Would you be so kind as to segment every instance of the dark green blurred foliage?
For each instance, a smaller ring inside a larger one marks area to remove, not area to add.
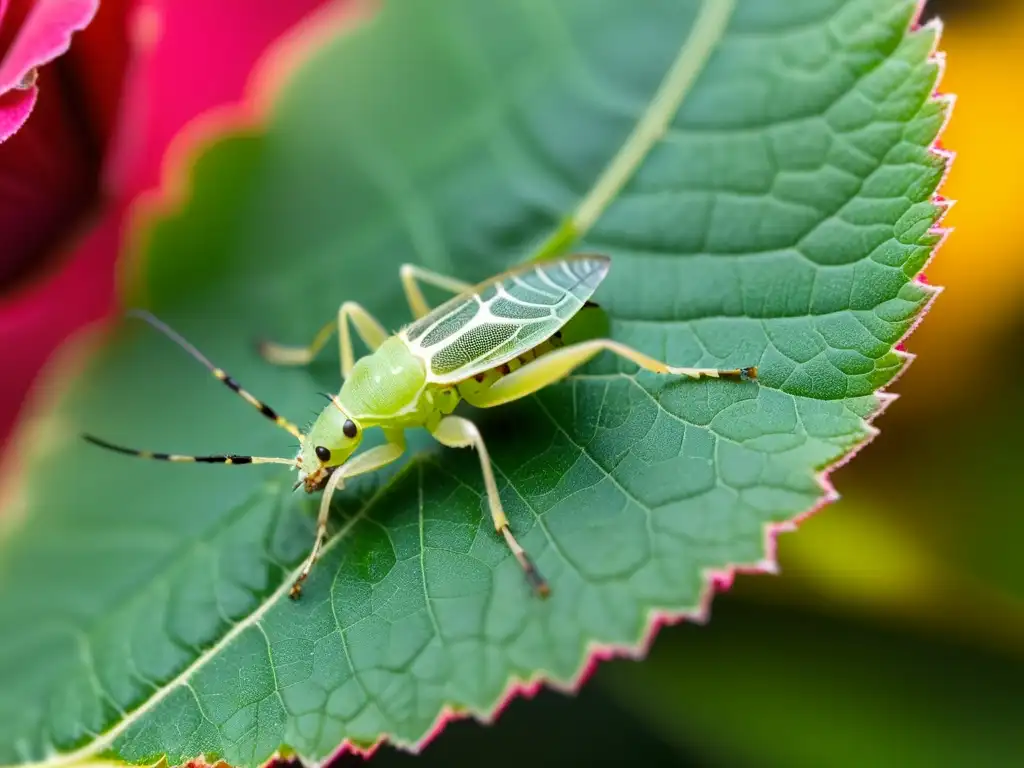
[[[905,632],[798,611],[771,609],[724,600],[707,627],[683,626],[664,634],[644,665],[610,665],[601,681],[682,748],[715,756],[729,765],[793,768],[800,766],[900,766],[1006,766],[1018,764],[1024,752],[1024,663],[921,632]]]

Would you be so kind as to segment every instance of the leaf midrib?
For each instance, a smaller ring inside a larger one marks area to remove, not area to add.
[[[687,37],[648,106],[623,144],[573,213],[533,254],[532,259],[546,258],[564,252],[575,242],[585,236],[633,175],[652,148],[665,134],[673,117],[677,114],[685,97],[704,68],[712,52],[723,37],[734,8],[735,0],[703,0]]]

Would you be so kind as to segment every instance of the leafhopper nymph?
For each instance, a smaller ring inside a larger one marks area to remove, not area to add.
[[[585,307],[610,268],[609,257],[580,254],[557,259],[524,264],[474,286],[407,264],[400,271],[402,285],[415,321],[392,335],[358,303],[347,301],[305,348],[264,343],[260,350],[267,361],[285,365],[307,365],[338,330],[343,383],[306,434],[243,388],[169,327],[147,313],[134,313],[168,335],[242,398],[299,440],[300,448],[294,459],[235,455],[191,456],[129,449],[86,435],[89,442],[114,451],[162,461],[237,464],[286,464],[298,470],[298,483],[309,493],[322,492],[314,544],[290,591],[297,598],[325,542],[331,498],[350,478],[376,470],[398,459],[405,451],[404,430],[423,426],[443,446],[477,449],[493,525],[521,566],[531,587],[543,597],[550,589],[512,533],[500,499],[485,442],[473,421],[452,413],[462,399],[477,408],[488,408],[523,398],[563,378],[604,350],[651,372],[695,378],[708,377],[748,380],[756,378],[756,367],[725,370],[673,367],[608,338],[595,338],[568,344],[563,341],[562,328]],[[353,457],[366,429],[381,428],[387,442]],[[421,290],[421,282],[457,295],[431,310]],[[354,358],[351,336],[353,328],[372,353],[358,360]]]

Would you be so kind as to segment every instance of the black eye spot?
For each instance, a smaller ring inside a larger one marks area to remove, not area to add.
[[[331,457],[331,453],[329,449],[324,446],[316,446],[315,451],[316,456],[320,461],[325,462],[329,461]]]
[[[354,438],[358,432],[356,424],[351,420],[347,419],[343,425],[343,434],[348,438]]]

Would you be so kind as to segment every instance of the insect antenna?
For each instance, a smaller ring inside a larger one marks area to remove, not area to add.
[[[190,463],[203,463],[237,465],[254,464],[277,464],[296,465],[296,460],[292,459],[272,457],[261,457],[231,454],[227,455],[210,455],[202,456],[161,453],[129,448],[111,443],[91,435],[86,434],[82,436],[87,442],[110,451],[146,459],[175,462]]]
[[[303,433],[292,423],[279,415],[271,408],[244,389],[230,376],[224,371],[215,365],[193,345],[162,321],[144,310],[130,310],[125,314],[143,320],[172,340],[194,358],[208,369],[214,376],[256,409],[265,417],[287,431],[301,441],[304,437]]]

